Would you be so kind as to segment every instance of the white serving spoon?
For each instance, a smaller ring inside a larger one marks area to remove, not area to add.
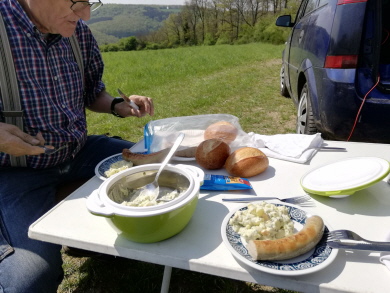
[[[157,198],[159,194],[159,190],[158,179],[162,171],[170,160],[183,140],[185,135],[183,134],[185,133],[180,133],[178,137],[176,138],[175,142],[171,148],[169,152],[162,163],[155,177],[154,181],[150,183],[143,187],[142,188],[140,193],[138,194],[143,194],[147,193],[153,196],[154,199],[158,199]]]

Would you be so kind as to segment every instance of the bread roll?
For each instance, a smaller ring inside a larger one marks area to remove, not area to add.
[[[226,121],[219,121],[207,127],[204,133],[204,139],[206,140],[215,138],[223,140],[225,143],[229,144],[236,139],[238,131],[238,129],[232,124]]]
[[[273,240],[249,240],[247,246],[248,252],[253,259],[258,260],[283,260],[293,258],[303,254],[315,247],[322,238],[324,231],[324,223],[321,217],[317,216],[312,216],[306,220],[305,225],[302,230],[295,234],[284,238]]]
[[[197,148],[195,156],[197,163],[202,167],[206,169],[218,169],[223,167],[227,158],[230,153],[230,146],[221,140],[217,139],[210,139],[202,142],[200,144]]]
[[[269,161],[267,156],[257,148],[247,147],[243,147],[233,152],[226,160],[225,167],[228,173],[233,176],[240,177],[246,177],[244,178],[252,177],[261,173],[267,169],[269,165]]]

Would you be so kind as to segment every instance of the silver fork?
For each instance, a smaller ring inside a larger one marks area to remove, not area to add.
[[[246,203],[256,201],[266,200],[275,199],[284,202],[294,204],[301,204],[308,203],[308,202],[311,198],[309,195],[305,194],[305,195],[287,198],[281,199],[282,198],[272,197],[260,197],[254,196],[250,197],[238,198],[223,198],[222,201],[231,202],[237,202]]]
[[[53,154],[66,147],[67,145],[65,144],[61,146],[58,148],[50,147],[46,146],[48,145],[40,146],[41,147],[44,149],[44,153],[48,155]]]
[[[344,240],[350,240],[363,241],[368,243],[379,244],[390,244],[390,242],[378,241],[371,241],[364,238],[360,236],[354,232],[349,230],[336,230],[328,232],[328,237],[327,241]]]

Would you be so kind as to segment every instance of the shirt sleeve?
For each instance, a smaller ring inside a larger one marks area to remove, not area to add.
[[[105,86],[102,80],[104,69],[104,65],[103,61],[97,42],[88,26],[81,20],[80,20],[76,29],[76,35],[78,39],[80,48],[82,52],[83,59],[84,65],[84,96],[85,104],[88,108],[95,100],[97,96],[101,91],[105,89]]]

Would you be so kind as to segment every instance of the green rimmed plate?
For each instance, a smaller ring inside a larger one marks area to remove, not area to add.
[[[300,182],[303,189],[310,194],[315,194],[323,196],[336,197],[345,197],[351,195],[357,191],[364,189],[384,179],[390,173],[390,165],[388,161],[377,157],[353,157],[350,158],[327,164],[314,169],[303,175]]]

